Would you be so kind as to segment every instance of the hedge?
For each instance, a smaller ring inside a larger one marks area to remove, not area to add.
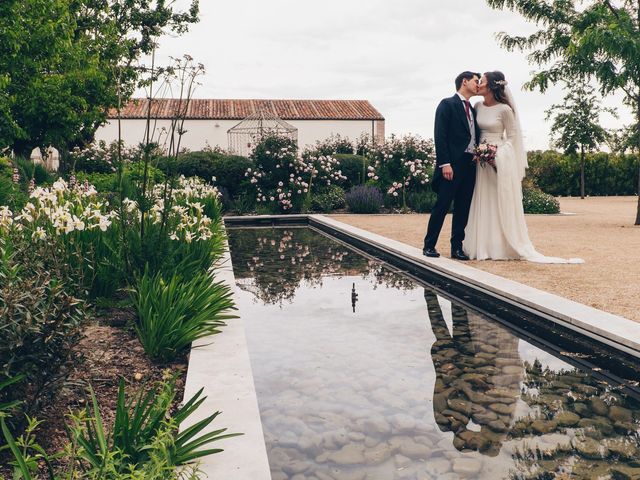
[[[636,155],[619,155],[601,152],[587,155],[585,161],[585,189],[587,195],[596,196],[633,195],[638,194],[638,172],[640,158]],[[555,196],[580,196],[580,160],[579,155],[566,155],[553,151],[535,151],[529,153],[529,168],[527,176],[530,181],[543,191]]]

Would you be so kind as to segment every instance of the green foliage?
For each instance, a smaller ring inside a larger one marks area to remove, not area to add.
[[[119,93],[124,101],[133,93],[140,75],[136,60],[151,52],[158,36],[166,29],[178,34],[183,33],[189,23],[197,22],[197,2],[193,2],[187,12],[175,12],[171,2],[150,2],[143,0],[130,0],[126,2],[111,0],[87,0],[80,2],[69,0],[8,0],[0,3],[0,31],[4,40],[0,45],[0,112],[0,146],[10,145],[19,153],[28,153],[33,146],[45,146],[51,144],[60,147],[86,143],[106,117],[106,112],[117,105]]]
[[[311,200],[311,210],[328,213],[336,209],[345,208],[345,192],[341,187],[333,185],[321,189],[313,194]]]
[[[114,141],[107,145],[105,141],[99,141],[91,144],[83,148],[76,147],[70,152],[69,159],[73,171],[77,172],[98,173],[106,174],[115,172],[119,162],[119,153],[118,142]],[[125,148],[121,143],[120,150],[120,158],[125,159],[130,159],[134,156],[134,152]]]
[[[317,141],[313,149],[315,155],[334,156],[338,154],[344,154],[349,155],[354,154],[354,144],[348,137],[342,137],[338,134],[334,134],[322,141]]]
[[[138,315],[136,331],[147,354],[156,361],[165,362],[171,361],[184,352],[195,340],[220,332],[219,328],[225,325],[224,320],[233,317],[225,313],[234,308],[230,289],[222,283],[214,283],[208,273],[195,271],[185,277],[175,274],[165,278],[161,273],[150,275],[146,272],[139,280],[131,296]]]
[[[414,211],[420,213],[425,213],[430,212],[435,205],[437,199],[437,195],[430,189],[417,192],[410,192],[407,196],[407,205]]]
[[[370,164],[368,158],[364,156],[349,154],[336,154],[335,157],[338,161],[338,167],[346,178],[343,188],[348,189],[353,186],[365,183],[368,178],[367,177],[368,168]]]
[[[86,314],[82,303],[67,292],[69,287],[53,277],[38,259],[25,260],[25,255],[17,255],[9,241],[0,238],[0,329],[3,335],[0,344],[0,381],[18,377],[13,386],[0,390],[0,404],[19,400],[27,411],[38,408],[43,398],[55,391],[73,361],[72,350],[80,338]]]
[[[241,215],[249,213],[254,211],[256,207],[256,200],[253,195],[249,194],[240,194],[233,202],[231,208],[237,215]]]
[[[0,418],[0,426],[14,459],[15,478],[26,480],[43,477],[52,480],[79,478],[90,480],[163,480],[196,479],[201,478],[195,467],[186,465],[204,456],[222,452],[220,448],[207,448],[213,443],[240,434],[226,434],[226,428],[204,433],[221,412],[216,412],[178,433],[179,426],[200,407],[206,398],[200,390],[183,405],[174,410],[176,392],[174,376],[168,380],[153,386],[145,392],[143,387],[136,396],[127,395],[123,379],[120,383],[117,400],[115,421],[110,431],[106,429],[95,394],[91,390],[91,400],[88,408],[71,416],[67,427],[70,438],[65,448],[51,456],[36,442],[35,431],[41,422],[30,419],[25,434],[16,439],[11,433],[4,418]]]
[[[298,150],[296,142],[288,137],[276,134],[267,134],[255,146],[251,156],[254,166],[249,168],[246,172],[258,205],[265,207],[268,211],[284,213],[299,212],[310,187],[313,165],[297,156]]]
[[[556,214],[560,212],[560,206],[558,200],[538,189],[532,188],[523,188],[523,204],[524,212],[530,214]]]
[[[377,187],[370,185],[360,185],[352,188],[346,193],[345,197],[346,203],[350,211],[354,213],[360,213],[364,214],[373,213],[378,213],[383,205],[383,195]]]
[[[599,147],[607,138],[607,132],[599,123],[600,114],[605,111],[614,112],[610,109],[602,109],[600,101],[596,98],[593,87],[581,82],[578,86],[572,85],[567,87],[567,93],[562,104],[554,104],[546,113],[548,119],[552,119],[551,134],[555,139],[554,144],[565,151],[565,153],[574,154],[580,151],[591,152]]]
[[[133,183],[138,185],[140,189],[144,178],[144,162],[140,161],[131,163],[125,166],[124,172],[124,176],[127,176]],[[165,180],[165,175],[162,170],[150,164],[147,166],[147,177],[152,184],[162,184]]]
[[[637,172],[640,165],[640,158],[636,155],[604,153],[591,153],[585,156],[585,186],[586,194],[596,196],[635,195],[638,191],[638,181]],[[529,153],[529,168],[527,172],[527,178],[543,191],[555,196],[580,196],[580,163],[575,156],[566,155],[553,151],[537,151]]]
[[[615,113],[612,109],[603,109],[600,105],[600,101],[595,97],[593,88],[585,83],[581,83],[577,86],[571,85],[562,105],[553,105],[547,112],[547,119],[554,117],[551,130],[555,146],[564,149],[565,153],[570,154],[580,153],[580,186],[581,198],[585,197],[585,153],[593,151],[608,138],[607,132],[599,123],[600,114],[604,111]]]
[[[246,189],[248,185],[248,181],[245,175],[247,169],[253,166],[251,160],[245,157],[233,155],[227,155],[219,152],[209,151],[196,151],[180,155],[176,161],[167,157],[161,159],[159,166],[166,174],[182,175],[186,177],[197,176],[208,182],[215,184],[226,189],[231,197],[235,197]]]
[[[435,149],[433,141],[410,135],[399,137],[393,136],[381,143],[373,143],[367,148],[368,154],[372,160],[372,165],[368,167],[367,177],[375,182],[388,196],[391,203],[406,208],[406,196],[408,192],[425,190],[429,188],[429,180],[433,172],[433,166],[435,162]]]
[[[54,181],[54,175],[47,171],[42,164],[34,164],[31,160],[16,156],[15,163],[20,172],[21,182],[26,186],[33,177],[35,185],[50,184]]]
[[[640,63],[640,24],[638,20],[639,4],[637,0],[618,2],[602,1],[583,3],[585,2],[533,0],[486,0],[493,8],[514,10],[537,25],[539,29],[531,34],[524,36],[501,33],[498,37],[505,49],[527,51],[530,63],[537,65],[539,69],[525,86],[530,89],[539,89],[542,93],[552,84],[559,82],[583,82],[585,78],[597,80],[602,96],[620,90],[624,95],[624,102],[631,107],[634,117],[633,126],[628,130],[622,145],[629,146],[629,140],[639,142],[640,138]],[[635,224],[640,226],[640,200],[639,196]],[[633,151],[640,151],[640,143],[635,143]],[[635,176],[640,179],[640,168]]]

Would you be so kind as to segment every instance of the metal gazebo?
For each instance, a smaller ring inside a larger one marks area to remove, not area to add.
[[[260,110],[250,115],[233,127],[228,130],[228,142],[230,152],[237,155],[249,156],[258,142],[265,136],[272,134],[276,134],[281,136],[285,136],[296,142],[298,134],[297,128],[279,118],[274,114],[263,110]]]

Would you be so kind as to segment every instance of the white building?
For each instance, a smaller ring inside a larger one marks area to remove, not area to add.
[[[377,139],[383,139],[385,132],[385,119],[367,100],[267,100],[191,99],[188,106],[183,127],[184,133],[181,140],[180,148],[186,148],[192,151],[201,150],[207,146],[213,147],[218,146],[225,150],[229,149],[228,131],[244,119],[261,111],[280,118],[298,129],[298,144],[301,148],[327,138],[333,134],[338,134],[354,141],[363,134],[368,134]],[[145,141],[146,123],[148,104],[146,99],[134,99],[121,110],[121,135],[126,145],[133,146]],[[169,140],[167,132],[171,131],[172,119],[177,117],[176,113],[186,104],[174,99],[152,99],[151,118],[152,140],[168,148]],[[95,136],[96,140],[113,141],[118,139],[118,125],[116,112],[112,110],[109,115],[107,123],[98,129]]]

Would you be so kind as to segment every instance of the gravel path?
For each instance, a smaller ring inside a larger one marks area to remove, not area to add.
[[[576,198],[560,198],[561,211],[572,215],[526,215],[531,238],[537,250],[546,255],[565,257],[581,257],[587,262],[582,265],[545,265],[519,261],[470,261],[469,265],[590,306],[640,322],[640,226],[633,226],[638,197],[591,197],[583,200]],[[341,214],[331,216],[342,222],[421,248],[429,214],[363,215]],[[450,216],[448,214],[437,248],[444,255],[449,255]]]

